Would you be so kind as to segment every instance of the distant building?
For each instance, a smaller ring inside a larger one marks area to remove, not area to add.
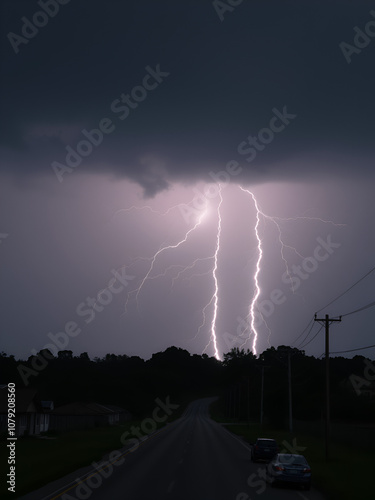
[[[103,405],[93,402],[88,403],[84,402],[71,403],[55,408],[50,414],[51,419],[50,430],[64,431],[93,428],[99,426],[114,425],[122,421],[130,418],[130,414],[124,409],[110,405]]]
[[[15,394],[16,406],[15,430],[16,436],[31,435],[36,435],[49,430],[49,413],[44,409],[38,393],[36,389],[20,388],[16,388]],[[0,432],[7,432],[8,391],[7,385],[0,385]]]
[[[42,405],[44,411],[46,412],[50,412],[54,409],[54,405],[53,401],[41,401],[41,405]]]
[[[132,416],[130,412],[120,407],[112,405],[104,404],[103,405],[103,406],[115,412],[115,423],[120,423],[131,420]]]

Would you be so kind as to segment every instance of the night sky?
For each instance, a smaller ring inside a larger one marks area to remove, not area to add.
[[[328,307],[324,307],[375,267],[374,198],[375,6],[373,2],[284,0],[164,1],[1,0],[0,289],[1,350],[25,359],[48,344],[80,353],[87,351],[91,357],[112,353],[147,357],[172,345],[200,354],[216,355],[211,329],[216,307],[215,336],[219,357],[234,347],[254,348],[258,354],[269,346],[294,345],[317,357],[324,353],[324,333],[316,322],[300,336],[318,310],[318,317],[344,315],[374,301],[375,271]],[[345,317],[331,329],[331,352],[350,350],[374,344],[374,307]],[[249,307],[256,291],[256,266],[260,291],[256,301],[256,338],[249,325]],[[375,349],[360,352],[371,357]]]

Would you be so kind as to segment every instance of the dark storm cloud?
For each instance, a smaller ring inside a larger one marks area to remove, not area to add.
[[[23,17],[30,20],[41,8],[37,2],[2,2],[2,79],[1,88],[2,112],[2,170],[12,170],[14,175],[56,175],[50,166],[54,160],[66,166],[67,146],[75,150],[84,137],[82,130],[98,129],[101,119],[110,118],[115,129],[78,164],[79,171],[107,173],[137,181],[149,197],[167,188],[172,181],[209,180],[209,172],[220,170],[231,159],[239,161],[242,167],[242,179],[253,181],[304,178],[325,173],[367,173],[371,167],[369,159],[373,154],[374,74],[375,40],[360,38],[361,48],[352,53],[350,65],[339,44],[343,41],[353,45],[356,25],[362,30],[371,19],[372,2],[330,1],[247,1],[224,13],[221,20],[211,1],[174,2],[170,1],[94,2],[75,0],[59,6],[59,12],[26,43],[19,44],[17,55],[7,35],[11,32],[22,36]],[[284,108],[295,117],[281,132],[281,120],[276,125],[279,130],[273,137],[262,134],[266,143],[258,142],[251,152],[243,153],[252,146],[238,148],[250,135],[256,137],[262,129],[269,127],[276,108],[281,114]],[[147,67],[158,70],[169,74],[153,89],[140,94]],[[123,94],[132,94],[127,113],[114,104]]]

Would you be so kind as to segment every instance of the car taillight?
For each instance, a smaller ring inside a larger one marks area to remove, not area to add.
[[[255,445],[255,449],[258,450],[259,448],[259,446],[257,445]]]
[[[304,468],[303,471],[305,473],[311,473],[311,469],[309,468]]]
[[[280,471],[286,470],[284,468],[284,467],[277,465],[275,465],[274,468],[275,470]]]

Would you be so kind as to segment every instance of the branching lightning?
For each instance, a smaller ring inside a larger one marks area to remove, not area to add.
[[[212,275],[214,290],[213,294],[209,301],[202,309],[203,320],[197,331],[196,338],[206,322],[206,311],[213,304],[213,309],[212,318],[210,326],[210,340],[204,351],[212,342],[214,347],[214,354],[217,359],[220,359],[219,348],[218,350],[216,327],[217,329],[217,319],[219,307],[219,293],[218,295],[219,285],[217,276],[218,266],[218,259],[220,248],[220,241],[222,225],[221,224],[221,214],[220,210],[223,199],[220,186],[219,193],[220,200],[217,209],[218,223],[215,250],[213,255],[197,258],[187,266],[180,265],[176,264],[169,266],[160,273],[152,276],[157,260],[160,255],[168,250],[175,250],[188,240],[189,236],[200,226],[207,211],[202,212],[194,226],[188,230],[183,238],[175,244],[162,246],[149,260],[149,265],[147,271],[136,289],[129,292],[125,306],[126,312],[128,302],[131,295],[134,295],[138,307],[138,300],[143,288],[147,281],[163,277],[172,269],[179,269],[178,273],[172,279],[172,288],[176,281],[186,272],[193,269],[200,262],[212,260],[214,264],[211,270],[191,275],[190,278],[194,276],[202,276],[208,274]],[[127,211],[133,210],[139,207],[130,207]],[[151,207],[143,207],[148,209]]]
[[[142,280],[140,285],[135,291],[135,297],[138,305],[138,298],[141,291],[145,283],[149,278],[150,275],[154,268],[155,263],[159,255],[167,250],[176,249],[181,245],[186,242],[190,234],[201,224],[203,219],[207,212],[203,212],[198,219],[194,226],[186,232],[185,237],[177,243],[173,245],[168,245],[161,248],[155,253],[151,260],[150,266],[146,274]]]
[[[209,329],[210,333],[210,338],[203,352],[205,352],[212,343],[215,357],[220,360],[218,341],[217,327],[219,312],[219,281],[218,277],[219,265],[219,259],[222,231],[222,206],[223,202],[222,185],[218,190],[219,201],[217,205],[217,224],[215,246],[212,255],[197,258],[187,265],[173,264],[167,267],[159,274],[155,274],[156,262],[161,255],[169,250],[175,250],[188,241],[191,234],[198,229],[208,211],[208,207],[202,212],[195,223],[176,244],[162,244],[158,251],[150,258],[138,258],[136,262],[143,260],[149,263],[147,270],[140,282],[138,287],[128,293],[125,306],[125,314],[127,310],[127,306],[130,296],[134,296],[138,308],[140,295],[147,281],[153,280],[167,276],[168,271],[175,270],[172,275],[172,289],[178,279],[185,273],[194,269],[200,262],[209,261],[214,262],[208,271],[194,273],[188,277],[211,275],[213,283],[213,292],[208,302],[202,309],[202,321],[193,339],[197,338],[202,330],[208,323],[208,310],[212,311]],[[256,321],[256,315],[260,315],[268,332],[268,344],[270,345],[271,330],[258,307],[258,301],[261,294],[260,278],[262,270],[262,261],[264,257],[263,242],[260,230],[261,219],[272,222],[276,227],[280,249],[281,258],[285,266],[286,273],[293,287],[293,283],[288,264],[286,251],[291,251],[303,259],[304,257],[293,247],[284,242],[280,222],[301,220],[316,221],[342,227],[346,224],[339,224],[319,218],[309,217],[291,217],[285,218],[268,215],[262,211],[253,192],[239,185],[242,192],[250,196],[255,208],[255,223],[253,228],[256,241],[257,253],[254,273],[252,277],[254,289],[250,302],[246,319],[248,335],[240,347],[244,347],[247,342],[251,341],[253,354],[257,355],[257,343],[259,336],[258,327]],[[155,214],[166,216],[173,210],[183,205],[181,204],[170,207],[166,212],[160,212],[149,206],[138,207],[134,206],[115,212],[131,212],[135,210],[147,210]],[[134,262],[130,267],[135,266]]]
[[[211,260],[214,258],[211,256],[207,256],[209,257],[198,258],[193,261],[190,265],[186,266],[180,266],[184,268],[182,269],[181,269],[173,279],[172,282],[172,287],[173,287],[176,281],[180,278],[182,274],[192,269],[196,266],[198,262],[202,262],[204,261]],[[188,279],[190,279],[195,276],[202,276],[206,275],[210,273],[210,271],[205,271],[207,272],[199,273],[195,273],[191,275]]]
[[[166,210],[164,212],[156,210],[150,206],[149,205],[145,205],[139,206],[134,205],[127,208],[122,208],[115,211],[113,215],[114,216],[121,213],[127,213],[135,211],[143,211],[147,210],[152,213],[157,215],[164,216],[168,215],[169,213],[178,208],[191,206],[190,205],[193,203],[193,199],[187,203],[186,204],[182,203],[177,204],[170,207]]]
[[[301,220],[318,221],[323,223],[332,224],[335,226],[345,226],[345,224],[339,224],[319,218],[303,216],[284,218],[276,216],[271,216],[263,212],[260,208],[254,194],[251,191],[239,186],[242,191],[248,193],[252,198],[256,211],[256,223],[254,227],[254,232],[257,240],[258,256],[255,273],[253,277],[255,291],[249,307],[249,314],[251,330],[254,336],[252,347],[253,353],[256,354],[256,342],[258,337],[258,333],[255,327],[255,310],[257,302],[261,292],[258,279],[261,268],[260,266],[263,254],[262,245],[262,241],[259,234],[259,230],[260,216],[267,220],[271,221],[276,226],[278,234],[278,240],[280,244],[280,249],[281,257],[284,263],[287,277],[289,278],[292,285],[292,291],[294,292],[294,286],[290,274],[288,263],[283,250],[288,249],[292,251],[301,258],[305,258],[295,248],[283,242],[281,228],[278,221],[292,221]],[[271,331],[262,314],[258,311],[268,331],[268,343],[270,346],[270,340]],[[247,338],[241,347],[245,345],[248,339]]]
[[[252,351],[256,356],[256,344],[258,336],[258,333],[255,327],[255,311],[256,303],[260,294],[260,288],[258,278],[261,269],[260,266],[263,254],[261,239],[258,232],[259,227],[261,210],[260,210],[256,199],[254,195],[251,191],[245,189],[240,186],[241,190],[247,193],[251,196],[255,206],[256,212],[256,223],[254,229],[255,235],[257,240],[258,256],[256,264],[256,268],[255,273],[253,278],[254,280],[255,291],[250,305],[249,311],[250,323],[252,332],[254,336],[252,346]]]
[[[217,275],[218,265],[218,257],[220,249],[220,241],[222,226],[221,211],[221,207],[223,200],[221,190],[221,186],[219,186],[219,195],[220,199],[217,210],[218,218],[218,225],[216,241],[216,246],[214,256],[214,266],[212,272],[213,279],[214,283],[214,293],[210,301],[204,309],[209,305],[213,303],[214,308],[213,313],[211,324],[211,336],[210,341],[207,345],[205,349],[206,350],[209,344],[213,342],[215,357],[220,360],[220,356],[218,350],[217,343],[216,326],[218,310],[218,299],[219,287]]]
[[[187,265],[179,264],[175,264],[171,265],[164,269],[164,271],[156,275],[150,276],[149,275],[148,280],[155,280],[167,276],[168,272],[174,269],[180,269],[177,273],[172,279],[172,289],[174,286],[176,281],[186,272],[195,268],[199,262],[201,262],[214,259],[212,255],[208,257],[198,258],[194,260],[191,264]],[[184,279],[190,279],[194,277],[207,275],[211,272],[210,270],[202,273],[195,273]],[[146,259],[150,262],[152,259]]]
[[[312,221],[316,221],[320,222],[334,225],[336,227],[343,227],[347,225],[347,224],[340,223],[336,223],[330,220],[325,220],[321,218],[316,217],[300,216],[291,217],[287,218],[283,218],[276,216],[272,216],[272,219],[277,220],[286,221],[307,220]]]

